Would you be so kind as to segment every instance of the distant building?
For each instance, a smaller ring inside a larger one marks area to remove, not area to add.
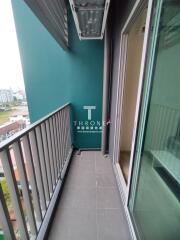
[[[20,111],[15,111],[10,117],[10,119],[9,117],[10,122],[21,122],[25,123],[26,126],[30,124],[29,115],[27,110],[18,110]]]
[[[19,90],[15,92],[13,92],[13,97],[17,99],[15,100],[21,101],[25,101],[26,100],[26,96],[24,90]]]
[[[22,129],[26,127],[26,122],[22,120],[18,120],[20,121],[10,122],[8,122],[0,126],[0,142],[6,139]]]
[[[19,109],[18,109],[12,113],[10,117],[9,116],[9,121],[4,124],[0,126],[0,142],[6,139],[11,136],[15,133],[23,129],[30,124],[29,116],[28,111],[26,107],[19,107]]]
[[[12,90],[8,89],[10,90],[6,89],[0,89],[0,104],[4,104],[13,102],[13,94]]]

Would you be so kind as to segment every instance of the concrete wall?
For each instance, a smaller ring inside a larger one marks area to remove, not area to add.
[[[69,38],[70,50],[66,52],[60,48],[58,44],[24,2],[20,0],[12,0],[12,3],[16,26],[24,77],[31,122],[35,121],[57,108],[66,103],[71,102],[73,106],[73,114],[74,120],[81,121],[87,120],[87,111],[82,109],[84,105],[91,105],[96,106],[96,110],[93,111],[92,120],[95,121],[101,121],[102,109],[103,55],[103,41],[80,41],[78,38],[70,10],[69,13]],[[79,148],[99,148],[101,140],[101,133],[78,133],[76,128],[74,125],[74,131],[75,135],[74,140],[75,146]]]

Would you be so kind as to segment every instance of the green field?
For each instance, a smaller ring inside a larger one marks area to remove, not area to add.
[[[9,121],[9,118],[11,114],[12,114],[14,110],[10,110],[8,111],[0,112],[0,125],[1,125]]]
[[[0,233],[0,240],[4,240],[3,234],[2,236]]]

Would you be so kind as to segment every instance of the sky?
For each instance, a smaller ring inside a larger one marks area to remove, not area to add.
[[[0,89],[5,88],[3,89],[7,89],[11,88],[15,90],[22,89],[24,89],[24,84],[21,64],[18,45],[16,34],[15,26],[12,9],[11,4],[11,0],[0,0]]]

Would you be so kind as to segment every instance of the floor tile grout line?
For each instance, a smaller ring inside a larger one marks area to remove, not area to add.
[[[95,176],[96,174],[97,169],[96,162],[96,154],[95,156]]]
[[[120,207],[118,208],[97,208],[97,210],[119,210],[123,208]]]
[[[94,157],[95,161],[95,170],[96,184],[96,239],[99,240],[99,231],[98,226],[97,211],[97,184],[98,184],[97,180],[96,171],[97,168],[96,163],[97,159],[96,156],[97,158],[96,153]]]
[[[97,187],[95,186],[65,186],[64,189],[94,189]]]
[[[96,207],[95,211],[96,217],[96,239],[98,240],[99,239],[98,234],[98,226],[97,213],[97,182],[96,185]]]
[[[118,194],[118,188],[115,186],[96,186],[99,188],[109,188],[107,189],[111,188],[116,189]]]
[[[79,209],[84,210],[82,209],[93,210],[94,209],[96,212],[100,210],[122,210],[122,208],[97,208],[95,209],[90,207],[91,208],[83,207],[65,207],[61,205],[60,208],[65,209]],[[145,210],[139,210],[142,211],[147,211]]]

